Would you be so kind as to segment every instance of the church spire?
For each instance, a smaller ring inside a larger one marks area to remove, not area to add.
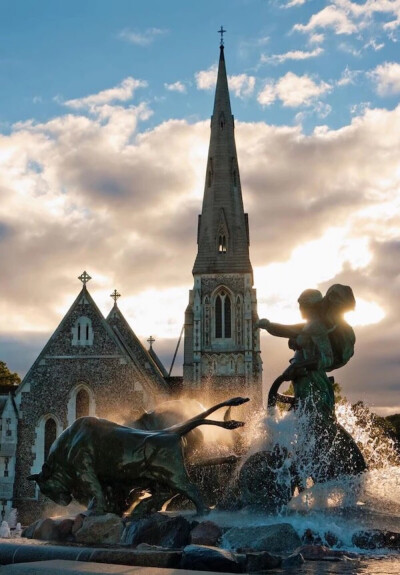
[[[234,120],[231,110],[227,75],[226,71],[223,40],[221,35],[220,53],[213,113],[211,120],[211,132],[202,210],[198,227],[198,252],[192,274],[226,273],[252,273],[252,268],[249,256],[249,245],[247,216],[244,212],[234,132]]]

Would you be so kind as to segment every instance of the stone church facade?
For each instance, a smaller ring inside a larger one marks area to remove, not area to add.
[[[18,449],[9,467],[15,470],[14,483],[14,504],[23,522],[39,517],[44,505],[44,500],[34,482],[27,481],[26,476],[40,472],[52,443],[60,433],[78,417],[88,415],[107,418],[121,423],[135,418],[144,409],[151,409],[156,403],[170,398],[171,392],[167,382],[153,358],[140,342],[119,309],[116,301],[107,318],[104,318],[90,294],[85,282],[78,296],[20,385],[15,394],[15,403],[18,411],[17,440]]]
[[[202,210],[198,223],[198,253],[193,267],[194,287],[190,292],[185,317],[185,336],[183,382],[184,391],[218,399],[233,393],[249,394],[251,390],[253,408],[259,406],[262,398],[262,364],[260,353],[259,331],[253,328],[258,318],[256,292],[253,286],[253,272],[249,254],[249,230],[248,217],[244,210],[234,132],[234,119],[231,110],[223,43],[221,45],[213,114],[211,118],[211,131]]]

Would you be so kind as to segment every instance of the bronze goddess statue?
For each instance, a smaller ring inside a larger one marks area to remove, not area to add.
[[[255,326],[267,330],[271,335],[288,338],[289,347],[295,352],[288,368],[272,384],[268,398],[268,407],[274,406],[278,401],[291,404],[291,409],[303,409],[308,414],[313,432],[318,438],[318,453],[314,453],[315,464],[314,481],[324,481],[340,475],[360,473],[366,469],[366,463],[356,443],[346,430],[336,421],[333,385],[334,380],[326,374],[346,364],[354,353],[355,336],[353,330],[344,317],[344,313],[355,308],[355,299],[350,287],[335,283],[328,290],[324,298],[317,289],[308,289],[302,292],[298,300],[302,316],[307,322],[293,325],[285,325],[273,323],[266,319],[260,319]],[[284,381],[292,381],[295,397],[279,394],[278,390]],[[323,452],[323,463],[319,464]]]

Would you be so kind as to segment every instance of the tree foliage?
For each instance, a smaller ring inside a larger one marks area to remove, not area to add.
[[[12,373],[9,369],[6,363],[0,360],[0,386],[9,386],[20,385],[21,379],[17,373]]]

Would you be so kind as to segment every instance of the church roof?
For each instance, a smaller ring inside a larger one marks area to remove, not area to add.
[[[119,308],[115,303],[106,320],[110,326],[126,352],[132,361],[146,379],[151,377],[156,380],[162,390],[169,391],[169,387],[164,378],[165,369],[159,359],[155,360],[153,356],[144,347],[132,329]]]
[[[163,377],[168,377],[168,373],[157,354],[152,346],[149,348],[148,353],[152,359],[156,364],[163,375]]]
[[[228,82],[225,63],[224,46],[221,45],[213,114],[211,118],[211,131],[202,212],[199,218],[198,235],[198,251],[193,270],[193,274],[221,273],[253,273],[249,255],[249,237],[247,216],[244,212],[240,179],[234,132],[234,120],[231,110]]]
[[[132,347],[130,342],[137,340],[136,336],[129,327],[120,331],[130,332],[129,342],[115,327],[113,323],[105,319],[89,292],[85,282],[77,297],[53,334],[48,341],[21,383],[16,391],[17,395],[23,391],[36,367],[44,361],[55,359],[83,360],[93,358],[122,357],[133,366],[139,381],[149,392],[154,393],[164,390],[168,391],[168,386],[157,368],[150,369],[146,366],[153,362],[141,344]],[[86,316],[91,320],[94,333],[92,345],[81,346],[72,344],[72,333],[77,320],[81,316]],[[118,322],[118,329],[126,321],[120,313],[122,319]],[[101,331],[102,338],[97,337]]]

